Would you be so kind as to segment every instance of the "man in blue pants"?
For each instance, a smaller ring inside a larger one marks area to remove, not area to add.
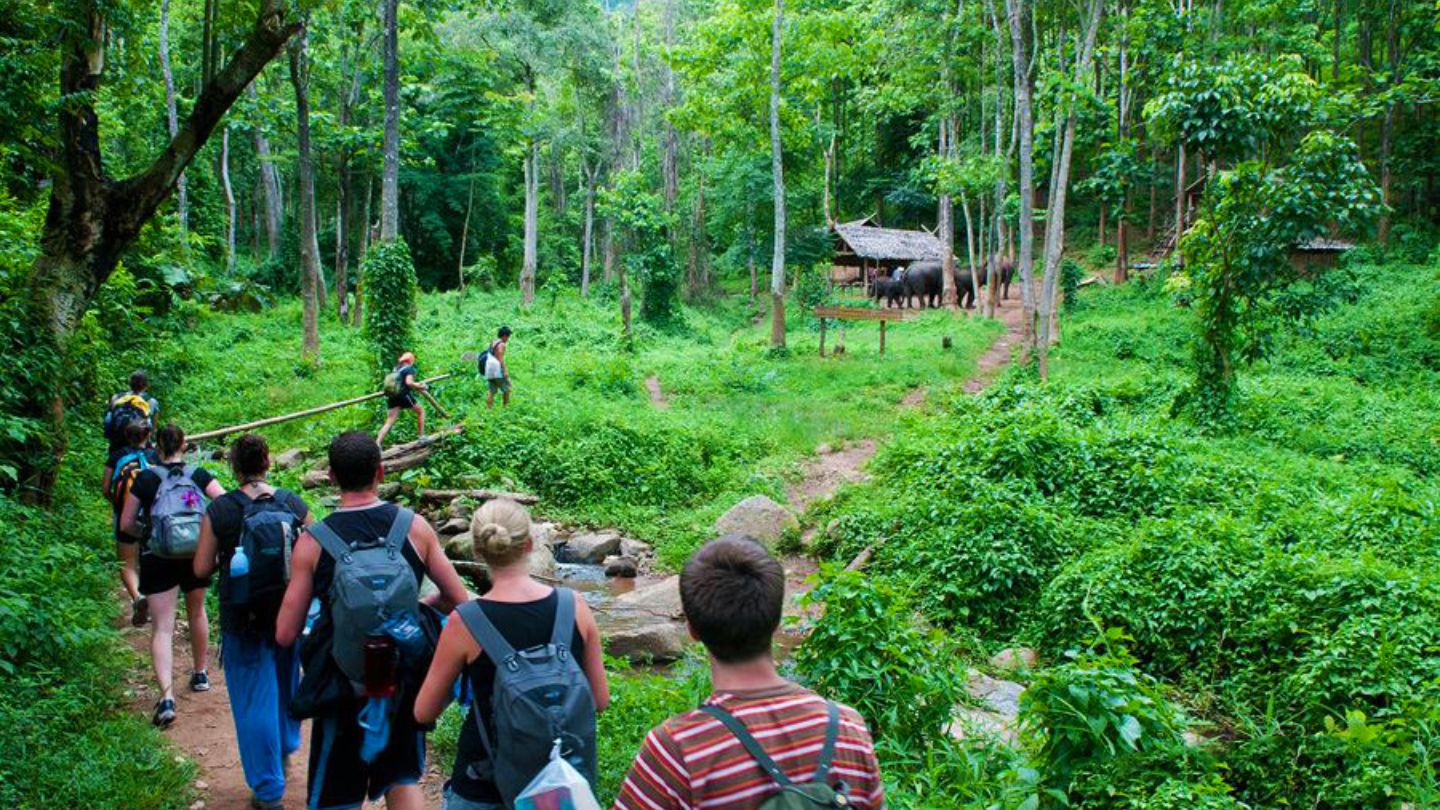
[[[312,522],[307,506],[296,493],[271,486],[266,480],[270,464],[269,448],[262,437],[249,433],[238,440],[231,451],[231,465],[238,487],[210,503],[204,518],[194,566],[197,574],[207,575],[219,565],[220,577],[221,664],[224,669],[244,775],[252,793],[251,806],[259,810],[281,807],[286,785],[285,760],[300,747],[300,723],[289,716],[289,706],[300,679],[299,655],[294,648],[275,644],[275,623],[286,585],[281,569],[265,565],[264,559],[286,558],[301,530]]]

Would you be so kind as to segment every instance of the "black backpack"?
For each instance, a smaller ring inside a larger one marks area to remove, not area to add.
[[[113,442],[123,439],[126,426],[134,422],[147,422],[151,416],[152,406],[149,400],[143,395],[127,392],[111,398],[103,417],[103,432],[106,439]]]
[[[249,561],[249,595],[245,606],[235,606],[226,566],[219,599],[243,611],[248,624],[259,616],[273,616],[289,583],[293,545],[299,533],[301,521],[292,510],[276,497],[284,490],[277,490],[249,501],[244,508],[238,547],[243,548]]]

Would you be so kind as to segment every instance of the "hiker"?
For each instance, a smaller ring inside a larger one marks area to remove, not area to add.
[[[207,501],[219,497],[225,490],[207,469],[185,463],[185,436],[175,424],[167,424],[156,433],[158,462],[137,474],[127,493],[119,522],[121,531],[136,540],[132,545],[139,550],[138,589],[147,602],[152,619],[151,658],[161,695],[152,714],[153,724],[164,729],[176,720],[172,667],[177,595],[183,591],[193,660],[189,686],[192,692],[209,692],[208,663],[209,627],[205,601],[210,579],[194,574],[193,557],[197,549],[201,521]]]
[[[665,810],[703,806],[710,810],[740,810],[853,806],[873,810],[884,807],[883,785],[870,734],[863,718],[852,709],[829,701],[779,676],[772,653],[772,638],[781,620],[785,588],[784,569],[757,541],[738,535],[727,535],[705,545],[691,557],[680,574],[680,597],[690,632],[709,652],[713,692],[698,709],[671,718],[649,732],[616,798],[615,810]]]
[[[385,378],[383,386],[387,401],[387,417],[376,439],[377,443],[383,447],[384,439],[395,423],[402,410],[413,411],[417,417],[417,437],[423,437],[425,416],[423,407],[416,400],[416,392],[428,390],[427,386],[419,381],[415,364],[416,359],[413,353],[408,351],[400,355],[396,366]]]
[[[121,429],[122,438],[119,446],[110,448],[104,472],[103,492],[112,509],[112,526],[116,544],[117,556],[121,563],[120,579],[132,604],[131,626],[143,626],[149,619],[149,602],[140,592],[138,538],[122,530],[121,515],[131,488],[139,473],[149,468],[153,460],[153,453],[145,446],[150,442],[151,426],[147,420],[131,419]]]
[[[424,798],[418,783],[424,771],[424,732],[414,723],[414,697],[434,650],[425,616],[429,607],[447,612],[470,597],[442,548],[434,529],[420,516],[378,497],[383,474],[379,444],[364,432],[346,432],[332,440],[328,452],[330,480],[341,491],[338,509],[300,534],[294,548],[290,581],[277,621],[276,640],[282,647],[294,644],[304,626],[312,595],[319,598],[319,614],[301,652],[305,675],[291,709],[298,716],[312,716],[308,792],[310,807],[352,808],[385,796],[387,809],[421,808]],[[420,582],[427,574],[439,590],[423,607],[418,596]],[[438,614],[432,628],[438,632]]]
[[[497,338],[482,355],[482,370],[488,386],[487,407],[493,408],[495,394],[499,391],[502,395],[502,406],[508,407],[510,397],[511,385],[505,354],[512,331],[508,326],[501,326],[497,333]]]
[[[148,393],[149,383],[148,374],[143,370],[136,370],[129,376],[129,389],[116,394],[108,401],[103,420],[103,430],[111,452],[125,448],[125,426],[132,421],[144,421],[153,433],[158,425],[160,402]]]
[[[304,501],[294,492],[273,486],[266,480],[271,464],[268,443],[259,434],[244,434],[234,443],[228,459],[238,487],[211,502],[206,512],[193,568],[196,576],[209,576],[218,566],[222,662],[241,762],[253,809],[281,808],[286,786],[285,760],[301,746],[300,723],[289,715],[289,705],[299,683],[300,661],[293,648],[275,644],[276,619],[289,577],[285,562],[291,558],[296,537],[313,519]],[[244,559],[237,566],[237,554]]]
[[[452,775],[445,787],[445,810],[497,810],[512,806],[517,795],[547,763],[553,739],[562,736],[569,741],[563,754],[592,783],[595,776],[595,714],[610,702],[598,625],[585,602],[570,590],[540,583],[529,574],[529,556],[534,547],[530,516],[523,506],[506,498],[486,502],[472,518],[475,556],[488,567],[492,588],[480,598],[461,605],[450,616],[440,637],[434,659],[415,704],[415,720],[423,725],[435,722],[450,702],[457,678],[465,677],[474,700],[460,732]],[[496,706],[521,676],[530,688],[535,686],[534,675],[562,685],[566,699],[551,702],[564,706],[563,721],[530,720],[530,725],[544,728],[531,734],[517,733],[514,712],[498,719]],[[525,651],[521,668],[498,670],[496,661],[505,661],[518,650]]]

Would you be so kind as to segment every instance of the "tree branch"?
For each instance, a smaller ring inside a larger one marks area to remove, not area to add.
[[[190,114],[165,149],[146,170],[115,184],[116,203],[110,209],[116,215],[113,234],[123,242],[133,238],[171,191],[180,175],[203,146],[242,92],[277,55],[304,23],[297,21],[286,21],[282,0],[261,0],[256,24],[244,43],[222,70],[204,86]]]

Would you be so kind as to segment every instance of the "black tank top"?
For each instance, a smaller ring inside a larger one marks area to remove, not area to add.
[[[367,508],[352,510],[339,510],[326,517],[323,522],[343,540],[351,544],[383,543],[399,510],[397,505],[386,501]],[[312,593],[320,599],[322,615],[329,618],[329,597],[335,570],[335,560],[323,548],[314,572]],[[410,541],[402,543],[402,555],[411,566],[418,583],[422,581],[427,567]]]
[[[491,706],[497,668],[489,656],[483,652],[476,660],[466,665],[463,675],[475,697],[472,707],[468,710],[460,733],[450,787],[461,798],[473,802],[502,803],[502,798],[493,780],[489,778],[488,756],[473,717],[477,705],[492,741],[495,735]],[[553,590],[546,597],[532,602],[508,603],[482,599],[476,600],[488,618],[510,645],[518,651],[548,643],[555,620],[558,592]],[[584,660],[585,644],[577,621],[572,629],[571,652],[577,662]]]

